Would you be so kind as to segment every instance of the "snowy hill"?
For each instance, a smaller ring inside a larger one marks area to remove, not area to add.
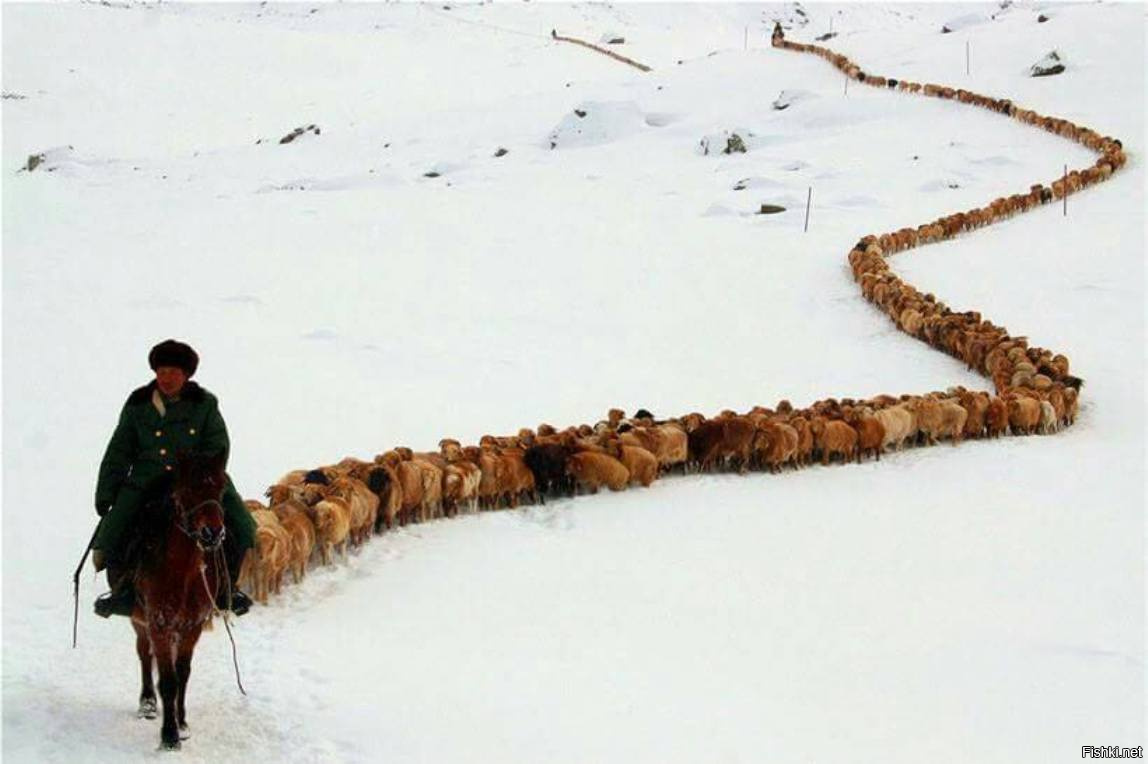
[[[234,624],[247,698],[236,692],[227,637],[219,628],[200,643],[188,697],[192,736],[180,754],[195,761],[1071,761],[1086,744],[1144,745],[1144,6],[1123,4],[865,5],[452,5],[3,5],[3,754],[6,761],[150,761],[159,729],[134,717],[138,673],[130,627],[89,615],[103,579],[81,578],[79,649],[70,649],[70,575],[96,520],[91,504],[97,464],[125,395],[148,378],[146,348],[171,335],[195,345],[203,359],[197,379],[219,396],[234,446],[229,470],[242,494],[254,497],[289,468],[534,426],[595,422],[612,406],[664,415],[985,384],[961,364],[907,338],[859,296],[844,257],[859,235],[915,224],[1019,190],[1094,160],[1081,146],[975,109],[852,85],[824,61],[768,47],[775,19],[802,42],[833,30],[827,45],[884,74],[972,88],[1121,137],[1131,160],[1111,181],[1030,214],[896,259],[906,280],[1068,355],[1086,384],[1078,423],[1063,434],[915,450],[849,468],[662,479],[650,488],[422,525],[384,535]],[[620,34],[617,52],[653,67],[649,74],[550,37],[550,30],[588,40]],[[702,155],[699,140],[739,129],[748,152]],[[1031,79],[1027,68],[1054,48],[1069,62],[1064,75]],[[279,139],[308,124],[320,129],[285,145]],[[771,106],[783,91],[803,95],[782,111]],[[802,233],[805,197],[813,188],[810,232]],[[753,215],[764,203],[788,208],[778,215]],[[19,172],[42,151],[45,165]]]

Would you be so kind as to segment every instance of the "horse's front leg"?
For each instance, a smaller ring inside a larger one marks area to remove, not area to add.
[[[163,723],[161,729],[161,747],[168,750],[176,750],[180,748],[180,738],[176,712],[179,689],[179,679],[176,668],[177,656],[177,636],[170,632],[165,631],[152,634],[152,644],[155,650],[159,672],[159,692],[162,702]]]
[[[157,714],[157,703],[152,671],[153,659],[150,642],[146,629],[141,625],[133,621],[133,626],[137,635],[136,645],[137,653],[140,662],[141,678],[141,689],[137,714],[138,718],[154,719]]]
[[[180,739],[186,739],[191,736],[186,719],[186,690],[190,675],[192,657],[196,644],[201,633],[201,629],[196,629],[182,640],[175,663],[175,667],[178,680],[178,687],[176,707],[176,719]]]

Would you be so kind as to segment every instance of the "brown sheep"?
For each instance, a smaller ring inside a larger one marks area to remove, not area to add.
[[[400,524],[405,525],[411,522],[420,522],[428,512],[425,506],[426,500],[424,488],[424,475],[419,466],[410,461],[399,461],[393,466],[400,490],[401,502],[398,517]]]
[[[367,473],[365,480],[368,489],[378,497],[379,503],[374,529],[376,533],[386,529],[392,529],[398,520],[402,509],[402,488],[396,469],[392,465],[381,462],[376,462]]]
[[[668,423],[649,427],[634,427],[622,433],[620,437],[625,444],[643,448],[651,453],[656,457],[660,469],[670,469],[677,466],[684,467],[688,459],[688,435],[678,424]]]
[[[480,509],[496,509],[501,496],[500,485],[500,475],[503,470],[498,454],[493,448],[474,449],[473,455],[470,455],[469,448],[463,450],[479,468],[481,476],[478,491]]]
[[[650,428],[656,437],[655,443],[656,449],[654,453],[661,469],[668,469],[679,467],[684,471],[688,458],[688,437],[684,428],[676,423],[665,423]]]
[[[303,483],[305,478],[309,471],[304,469],[298,469],[291,471],[279,479],[275,484],[281,486],[299,485]]]
[[[1041,410],[1039,429],[1041,434],[1052,434],[1058,431],[1059,427],[1059,423],[1055,408],[1048,400],[1043,400],[1039,402]]]
[[[852,461],[856,453],[858,437],[856,431],[845,422],[838,420],[829,420],[822,416],[815,416],[811,424],[811,429],[814,439],[815,447],[821,452],[821,462],[823,466],[828,465],[833,455],[840,455],[845,463]]]
[[[443,486],[443,500],[446,511],[450,515],[457,514],[458,504],[463,503],[467,512],[478,512],[479,488],[482,476],[481,469],[469,461],[460,460],[448,465],[444,471]]]
[[[926,396],[915,400],[911,406],[917,414],[917,425],[920,432],[926,436],[928,444],[932,445],[944,437],[950,437],[955,445],[960,442],[968,415],[964,408],[954,401]]]
[[[799,415],[790,416],[789,423],[798,433],[798,444],[794,462],[797,467],[808,466],[812,461],[814,446],[814,439],[811,425],[808,419]]]
[[[499,466],[497,470],[499,494],[509,507],[516,508],[520,500],[524,497],[528,498],[532,503],[537,501],[536,485],[533,474],[525,463],[525,452],[517,448],[505,448],[497,455]]]
[[[339,496],[347,501],[350,508],[350,517],[349,540],[352,546],[357,547],[367,540],[373,532],[380,502],[378,497],[362,481],[349,477],[339,477],[332,481],[326,494]]]
[[[271,509],[291,538],[291,551],[289,566],[295,583],[301,582],[305,575],[308,562],[315,547],[316,537],[315,528],[307,514],[305,504],[296,500],[289,500],[272,505]]]
[[[717,419],[705,421],[687,437],[692,459],[702,472],[725,460],[744,474],[749,467],[753,451],[756,428],[752,421],[745,417],[728,414]]]
[[[440,452],[446,463],[453,463],[462,460],[464,457],[461,445],[457,440],[449,439],[443,439],[439,441]]]
[[[259,508],[251,512],[256,524],[255,545],[246,556],[240,571],[240,586],[249,587],[258,603],[266,604],[270,593],[279,594],[283,576],[290,562],[292,542],[290,536],[280,523],[275,513],[265,508]]]
[[[644,487],[651,485],[658,475],[658,461],[654,454],[643,447],[628,445],[619,440],[613,440],[608,444],[607,453],[622,463],[629,473],[629,480],[633,483],[639,483]]]
[[[858,436],[857,449],[857,458],[859,463],[865,454],[870,453],[874,454],[879,462],[883,447],[885,432],[884,425],[869,410],[855,410],[854,414],[847,421],[856,431]]]
[[[629,470],[618,460],[606,454],[593,452],[580,452],[571,455],[567,461],[567,470],[574,479],[577,486],[588,488],[591,493],[597,493],[600,486],[605,485],[614,491],[624,490],[630,479]]]
[[[985,419],[989,404],[989,396],[985,393],[972,393],[964,391],[959,393],[958,398],[967,415],[963,433],[965,437],[978,438],[984,434],[986,424]]]
[[[413,454],[411,458],[407,463],[412,464],[419,472],[422,488],[422,499],[418,508],[419,513],[418,522],[425,522],[442,516],[443,473],[445,465],[438,454],[434,454],[432,458],[425,454]]]
[[[323,565],[331,564],[333,551],[337,551],[345,558],[348,539],[350,531],[350,506],[348,501],[338,496],[329,496],[308,507],[308,516],[314,525],[316,534],[316,546],[319,550]]]
[[[991,396],[985,416],[985,432],[988,437],[995,438],[1007,433],[1009,426],[1009,418],[1007,405],[1004,400],[996,396]]]
[[[1035,399],[1013,393],[1006,400],[1008,411],[1009,425],[1014,433],[1033,434],[1040,424],[1041,412],[1040,402]]]
[[[793,464],[797,458],[798,438],[797,430],[788,424],[766,420],[760,424],[755,442],[755,450],[757,454],[759,463],[765,465],[771,472],[776,473],[786,464]]]
[[[1074,388],[1066,387],[1063,392],[1066,408],[1066,422],[1070,425],[1074,422],[1078,412],[1079,400],[1078,391]]]
[[[882,450],[892,448],[899,451],[903,448],[906,442],[914,441],[917,436],[916,415],[906,404],[900,403],[874,412],[874,416],[882,425],[884,432],[881,446]]]

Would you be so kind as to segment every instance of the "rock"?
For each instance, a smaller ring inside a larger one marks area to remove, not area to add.
[[[815,40],[820,41],[826,41],[831,39],[837,36],[837,32],[828,32],[816,37]]]
[[[801,90],[787,90],[780,91],[779,96],[773,101],[771,105],[774,110],[783,110],[800,101],[807,100],[815,95],[809,91]]]
[[[625,40],[624,36],[613,32],[609,32],[604,34],[599,38],[599,42],[603,44],[616,45],[624,44]]]
[[[568,148],[578,146],[601,145],[648,129],[645,115],[633,101],[589,101],[577,104],[567,113],[547,137],[551,148],[559,147]]]
[[[1065,71],[1065,67],[1062,58],[1057,51],[1053,50],[1030,68],[1030,72],[1031,76],[1035,77],[1056,75]]]
[[[74,149],[71,145],[52,148],[29,155],[25,165],[19,171],[31,172],[39,168],[44,172],[53,172],[63,167],[75,164],[76,160]]]
[[[287,144],[308,133],[319,135],[322,131],[314,124],[310,124],[305,127],[298,127],[279,140],[279,144]]]
[[[990,16],[982,11],[961,15],[947,20],[942,24],[941,33],[946,34],[958,31],[990,21]]]
[[[504,156],[509,153],[508,150],[502,147],[499,147],[494,154],[496,158]]]
[[[432,170],[423,174],[423,177],[430,178],[435,178],[440,177],[441,173],[434,170]]]
[[[1038,23],[1044,23],[1048,21],[1049,17],[1043,14],[1040,14],[1037,19]]]
[[[728,155],[736,153],[746,153],[748,149],[745,138],[741,137],[743,133],[752,139],[754,133],[738,128],[738,132],[732,131],[724,131],[702,137],[699,142],[699,149],[701,154],[706,156],[718,153]]]
[[[761,204],[758,214],[776,214],[785,211],[785,207],[779,205],[767,204]]]

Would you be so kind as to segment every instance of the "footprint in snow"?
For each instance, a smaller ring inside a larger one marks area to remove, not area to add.
[[[261,299],[253,295],[239,294],[241,295],[233,295],[220,298],[222,302],[237,305],[247,305],[258,306],[263,304]]]

